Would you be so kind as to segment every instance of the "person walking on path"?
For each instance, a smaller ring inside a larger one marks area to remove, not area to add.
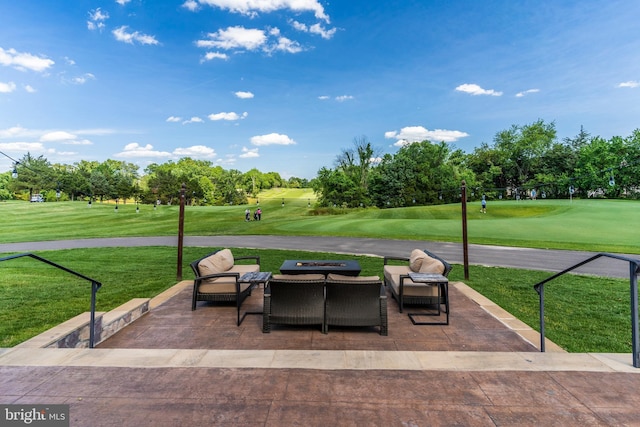
[[[481,212],[486,214],[486,196],[483,194],[481,202]]]

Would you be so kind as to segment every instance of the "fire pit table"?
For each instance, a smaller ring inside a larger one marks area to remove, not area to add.
[[[279,269],[282,274],[324,274],[325,276],[331,273],[339,274],[349,276],[357,276],[361,273],[361,268],[358,261],[352,260],[285,260]]]

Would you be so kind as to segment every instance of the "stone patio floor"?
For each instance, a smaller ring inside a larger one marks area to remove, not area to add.
[[[70,426],[478,426],[601,425],[622,426],[640,425],[637,391],[640,387],[640,369],[633,368],[630,354],[568,354],[548,342],[546,354],[538,352],[537,333],[461,283],[450,285],[451,321],[447,326],[415,326],[399,311],[396,302],[388,297],[389,336],[380,336],[375,328],[333,328],[324,336],[317,327],[274,327],[270,334],[262,334],[262,316],[250,314],[239,328],[235,323],[235,307],[200,302],[196,311],[191,311],[191,282],[184,281],[153,301],[150,312],[93,349],[45,349],[17,348],[0,350],[0,403],[35,404],[70,404]],[[262,289],[256,289],[242,310],[261,311]]]

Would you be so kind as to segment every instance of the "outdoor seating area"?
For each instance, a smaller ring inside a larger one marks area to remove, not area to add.
[[[260,271],[260,259],[256,256],[234,257],[230,249],[225,248],[211,253],[191,263],[195,275],[192,298],[192,310],[196,309],[198,301],[225,303],[235,303],[238,327],[247,314],[262,314],[262,332],[269,333],[274,325],[316,326],[326,335],[330,326],[357,327],[377,327],[380,335],[388,335],[386,287],[398,304],[398,309],[401,314],[405,305],[420,306],[429,310],[407,313],[413,325],[448,325],[450,310],[447,276],[453,267],[440,257],[426,250],[414,249],[408,257],[384,257],[384,282],[377,276],[360,276],[361,268],[356,260],[284,260],[279,275]],[[261,282],[264,290],[262,311],[247,311],[241,317],[241,305]],[[421,316],[438,316],[438,321],[420,321]],[[250,260],[255,262],[248,264],[236,263],[240,260]]]

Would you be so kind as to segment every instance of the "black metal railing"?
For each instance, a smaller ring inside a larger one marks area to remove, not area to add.
[[[625,261],[629,263],[630,289],[631,318],[632,340],[632,350],[633,366],[640,369],[640,354],[638,301],[638,279],[637,277],[640,272],[640,260],[618,255],[606,253],[599,253],[540,282],[534,285],[534,288],[539,295],[540,299],[540,346],[541,352],[545,352],[545,332],[544,309],[544,284],[545,284],[557,278],[597,259],[604,257]]]
[[[31,253],[23,253],[0,258],[0,262],[25,257],[29,257],[37,260],[71,274],[75,276],[91,282],[92,287],[91,294],[90,328],[90,338],[89,347],[94,349],[95,339],[95,318],[96,294],[102,285],[101,283],[95,280],[56,263]]]

